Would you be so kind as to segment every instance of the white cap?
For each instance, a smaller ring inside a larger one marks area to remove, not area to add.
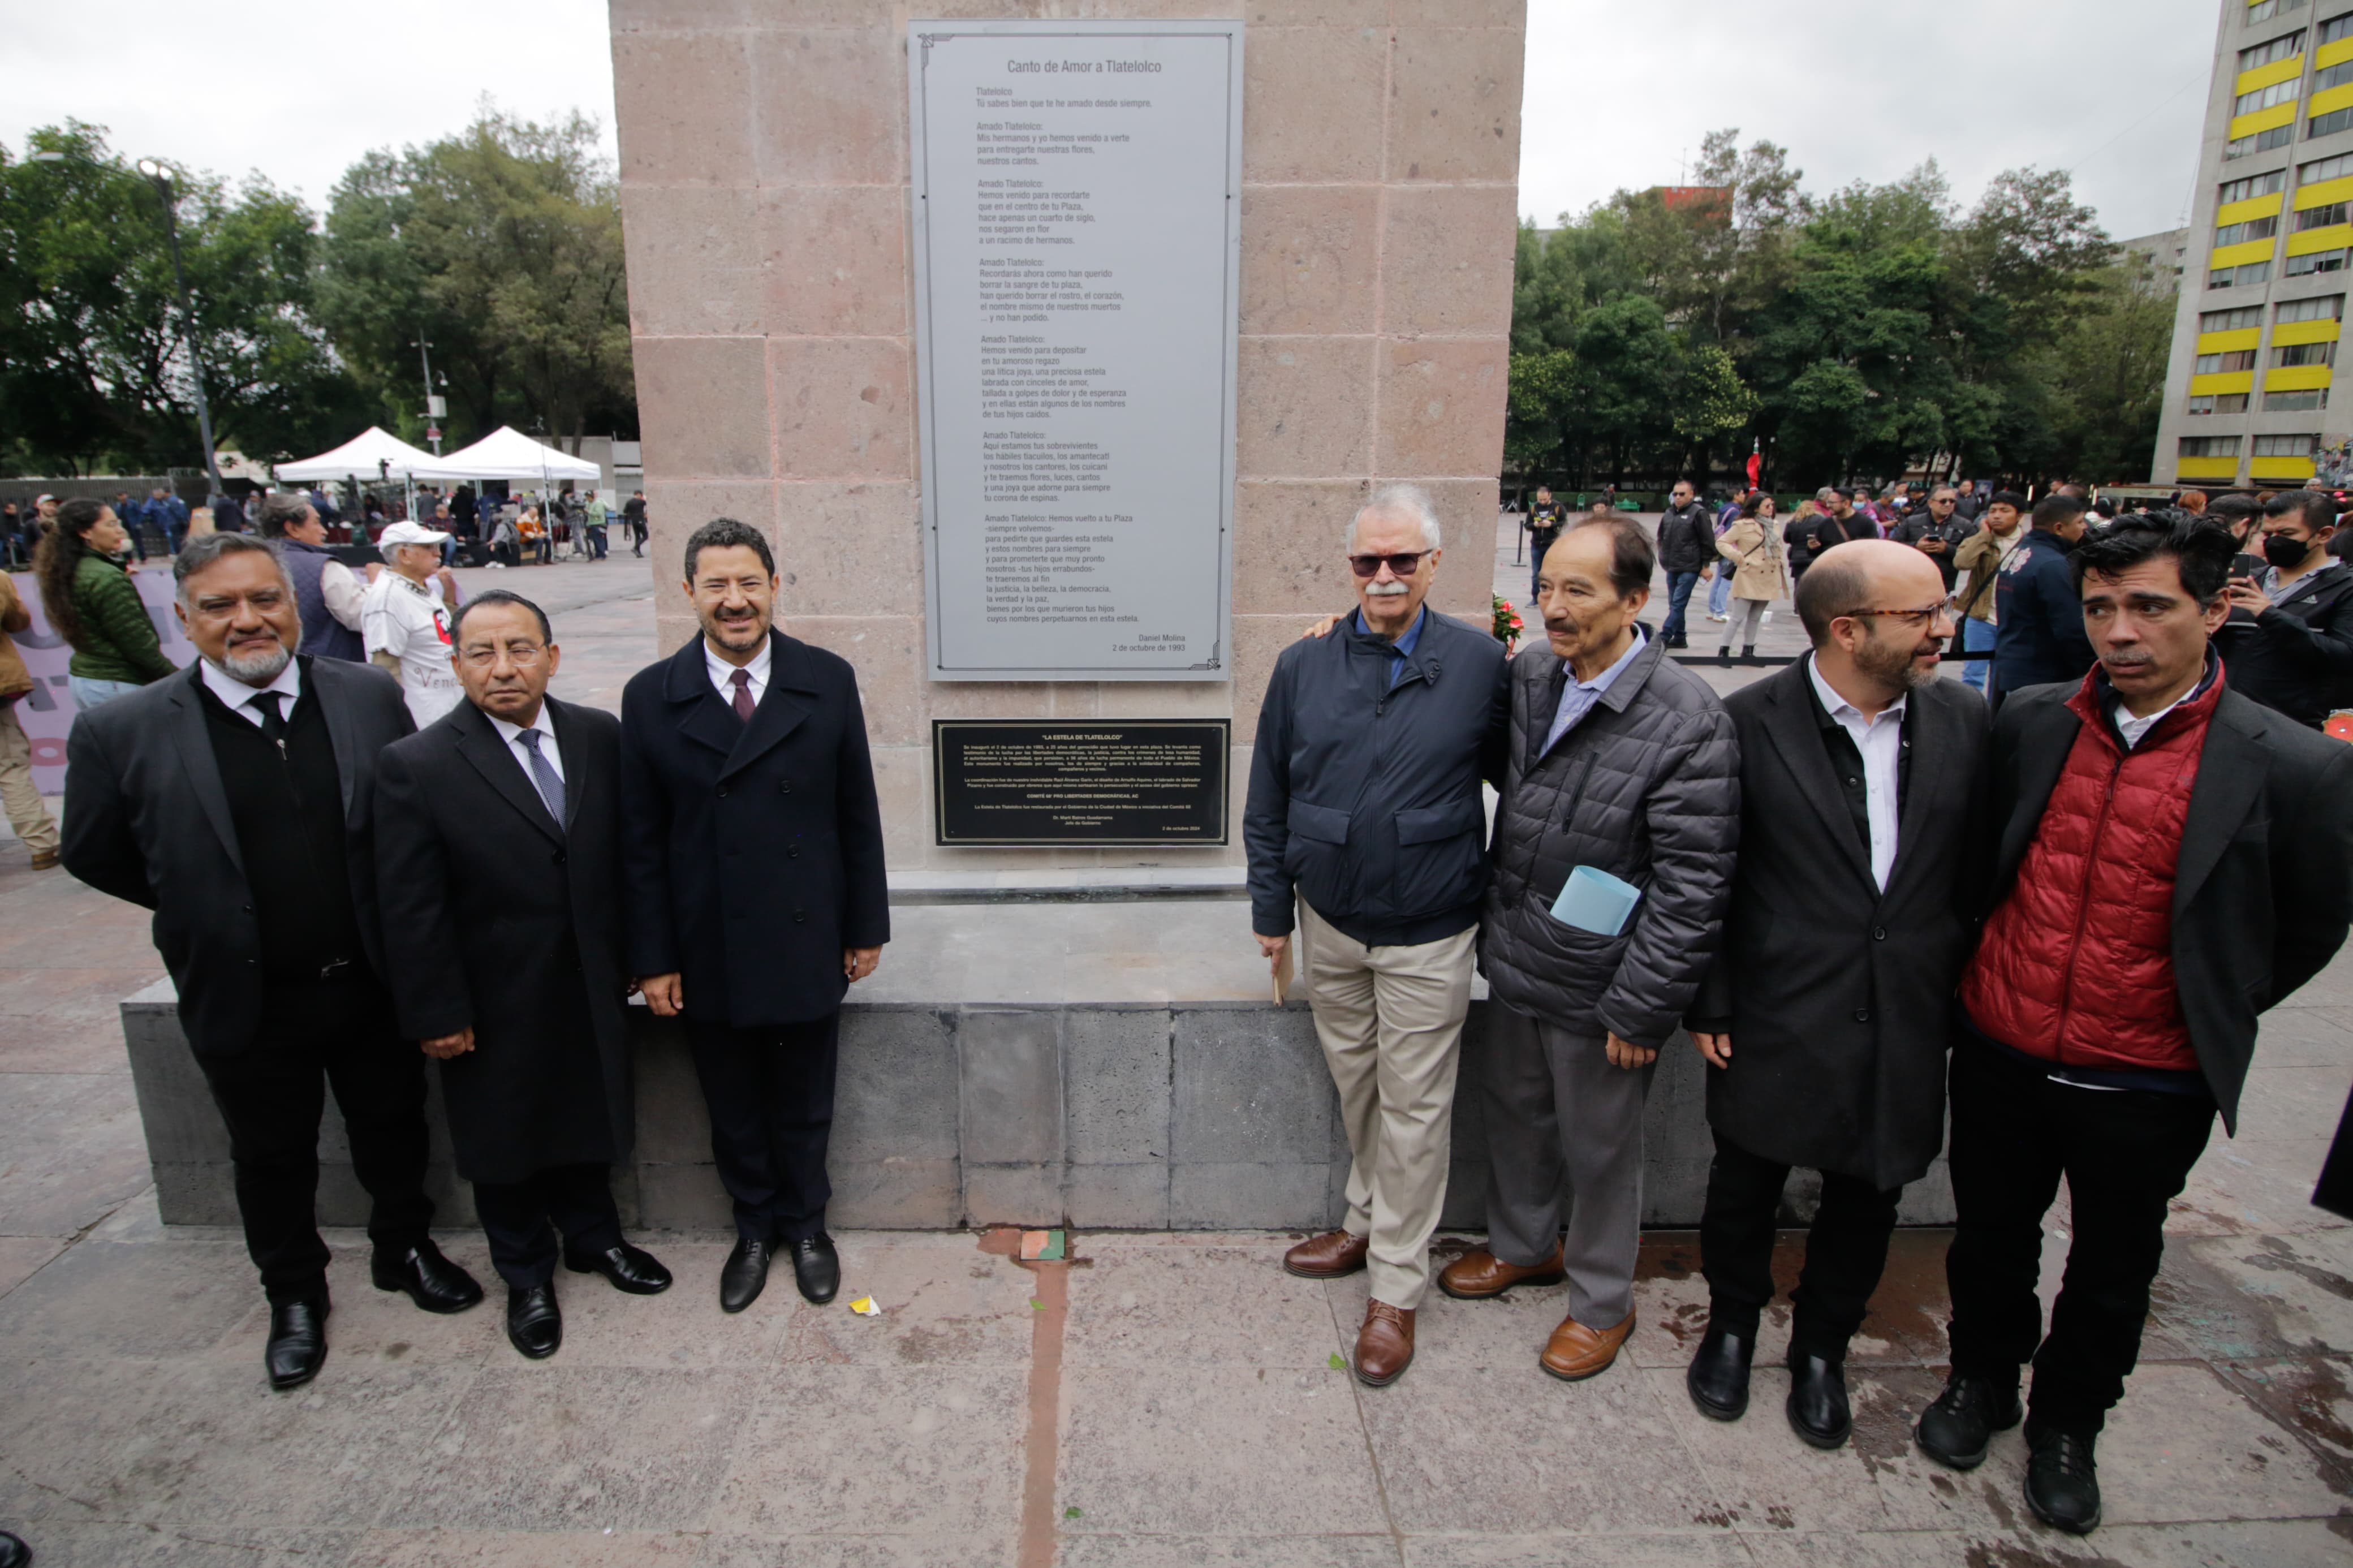
[[[448,532],[427,529],[415,522],[400,521],[387,526],[378,537],[378,545],[385,547],[402,545],[438,545],[452,537]]]

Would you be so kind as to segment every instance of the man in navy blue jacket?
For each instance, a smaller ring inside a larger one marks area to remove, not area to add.
[[[872,973],[890,934],[883,838],[863,715],[853,668],[843,659],[772,628],[778,578],[766,538],[741,521],[719,518],[695,531],[685,546],[685,589],[696,610],[702,633],[675,655],[636,674],[623,692],[620,784],[628,966],[656,1015],[682,1016],[711,1118],[714,1160],[733,1205],[739,1239],[721,1274],[722,1309],[740,1312],[761,1293],[773,1250],[789,1250],[802,1296],[823,1304],[839,1289],[839,1258],[824,1226],[839,1006],[849,984]]]
[[[1996,584],[1997,637],[1994,660],[1992,700],[1997,710],[2009,694],[2030,686],[2080,681],[2094,663],[2068,559],[2086,531],[2086,507],[2082,498],[2063,491],[2045,496],[2033,509],[2030,533],[2004,560]]]

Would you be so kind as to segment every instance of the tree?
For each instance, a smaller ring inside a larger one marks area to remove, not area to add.
[[[0,460],[24,469],[199,468],[204,458],[195,414],[194,377],[201,374],[221,445],[265,455],[343,438],[353,412],[354,391],[310,315],[316,240],[303,204],[253,177],[233,193],[218,178],[172,171],[195,329],[182,314],[157,188],[107,146],[102,128],[71,121],[32,132],[32,149],[65,154],[58,162],[14,161],[0,148]]]
[[[326,226],[321,310],[354,369],[413,436],[421,433],[419,332],[433,345],[435,366],[474,437],[509,421],[577,438],[592,426],[634,430],[635,411],[620,219],[615,179],[596,151],[596,124],[579,114],[544,126],[484,109],[465,132],[399,153],[375,152],[353,166],[334,192]]]

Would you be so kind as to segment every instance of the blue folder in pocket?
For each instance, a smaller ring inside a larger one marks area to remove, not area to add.
[[[1585,865],[1574,868],[1550,911],[1554,918],[1571,927],[1607,937],[1619,936],[1641,897],[1641,889],[1606,872]]]

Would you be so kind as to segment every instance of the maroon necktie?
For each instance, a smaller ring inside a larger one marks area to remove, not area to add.
[[[733,689],[732,705],[737,718],[748,724],[754,716],[755,706],[749,689],[750,678],[747,669],[738,668],[732,672],[730,679]]]

